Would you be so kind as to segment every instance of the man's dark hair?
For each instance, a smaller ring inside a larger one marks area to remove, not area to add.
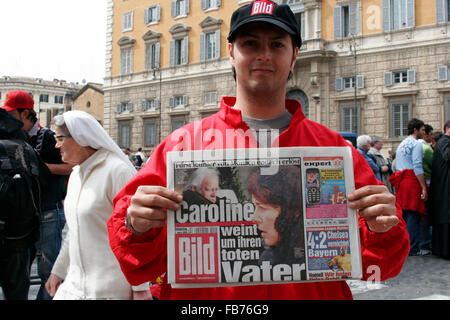
[[[446,121],[446,122],[444,126],[444,134],[446,132],[447,128],[450,128],[450,120]]]
[[[37,122],[37,115],[34,109],[30,109],[26,108],[28,109],[18,109],[16,110],[20,113],[24,112],[24,110],[28,110],[28,114],[27,119],[31,121],[33,124]]]
[[[427,124],[424,125],[424,126],[426,134],[430,134],[431,131],[433,131],[433,127],[431,125]]]
[[[425,125],[423,121],[415,118],[412,118],[408,123],[407,127],[408,131],[408,135],[410,135],[414,133],[414,129],[420,130],[421,127]]]

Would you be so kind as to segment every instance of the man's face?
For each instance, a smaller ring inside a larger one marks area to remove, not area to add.
[[[216,194],[219,187],[219,179],[216,175],[209,173],[211,174],[206,174],[202,181],[200,188],[199,193],[203,195],[205,198],[214,203],[216,202]]]
[[[417,132],[417,138],[420,139],[426,134],[425,131],[425,126],[422,126]]]
[[[373,147],[378,150],[381,150],[382,148],[384,143],[382,142],[384,141],[379,141],[375,143]]]
[[[231,63],[236,71],[236,75],[238,90],[241,88],[254,94],[259,93],[268,95],[279,90],[285,90],[287,80],[289,73],[293,69],[298,51],[297,47],[294,52],[291,36],[282,30],[270,24],[266,23],[254,22],[243,27],[238,31],[234,43],[229,45],[229,51]]]
[[[432,143],[433,139],[432,136],[433,132],[432,130],[427,134],[424,129],[424,131],[422,137],[422,139],[428,143]]]

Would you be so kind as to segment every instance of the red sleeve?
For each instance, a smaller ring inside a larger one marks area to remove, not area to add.
[[[153,229],[143,236],[134,235],[125,225],[126,212],[132,197],[140,185],[155,185],[166,186],[166,162],[164,148],[164,142],[154,151],[150,160],[124,187],[116,196],[113,201],[113,214],[107,223],[110,246],[117,259],[126,278],[131,285],[138,285],[147,281],[152,281],[167,270],[167,258],[166,227]]]
[[[361,245],[363,280],[383,281],[396,276],[400,273],[405,260],[409,252],[409,235],[406,229],[406,225],[402,217],[402,210],[396,203],[397,213],[400,222],[386,233],[377,233],[369,231],[365,220],[359,216],[360,241]],[[366,185],[370,185],[383,184],[374,177],[373,172],[365,160],[357,150],[353,148],[355,184],[356,189],[360,188]]]

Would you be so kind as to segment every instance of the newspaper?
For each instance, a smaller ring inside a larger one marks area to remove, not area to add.
[[[167,229],[168,245],[168,281],[174,287],[205,287],[334,280],[339,279],[358,279],[362,277],[358,221],[356,211],[347,207],[347,195],[354,190],[353,162],[350,147],[297,147],[293,148],[276,148],[176,151],[167,154],[167,187],[183,194],[183,201],[177,211],[168,211]]]

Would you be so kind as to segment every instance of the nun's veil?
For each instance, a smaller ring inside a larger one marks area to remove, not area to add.
[[[104,148],[114,153],[122,159],[124,163],[136,170],[129,159],[94,117],[83,111],[75,110],[73,111],[69,111],[62,114],[63,118],[72,138],[80,145],[84,147],[88,146],[97,149]]]

